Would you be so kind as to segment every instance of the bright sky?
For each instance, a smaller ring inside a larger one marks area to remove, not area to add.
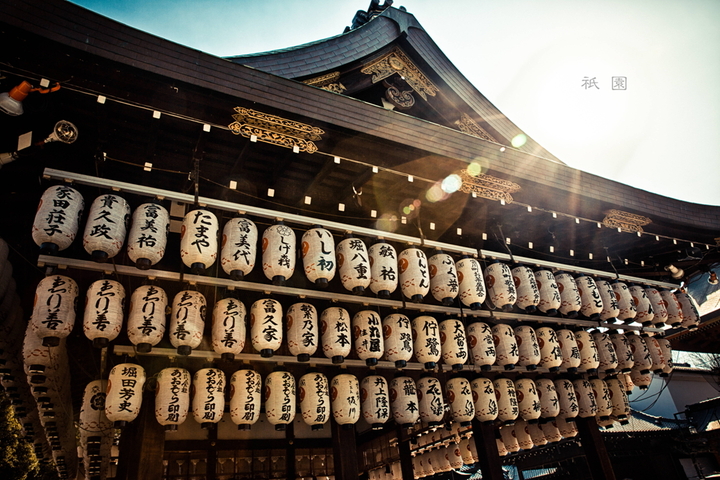
[[[395,0],[394,7],[405,5],[454,64],[496,107],[531,137],[570,166],[652,192],[697,203],[720,205],[720,0],[445,0]],[[219,56],[253,53],[297,45],[340,34],[359,9],[367,9],[370,0],[73,0],[78,4],[147,32]],[[614,76],[626,77],[626,90],[612,90]],[[597,87],[583,88],[583,79],[595,79]]]

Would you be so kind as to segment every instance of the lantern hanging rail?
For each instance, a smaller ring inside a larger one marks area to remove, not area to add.
[[[679,288],[676,284],[651,280],[565,264],[519,256],[511,256],[507,253],[497,252],[441,242],[337,222],[263,208],[199,196],[198,203],[202,206],[206,206],[225,211],[246,213],[265,218],[286,220],[290,222],[306,226],[321,225],[325,228],[345,232],[350,232],[370,237],[385,239],[407,244],[439,249],[450,252],[506,261],[514,260],[515,262],[601,277],[615,279],[673,289]],[[155,197],[162,200],[169,200],[192,205],[195,201],[195,196],[167,190],[97,177],[50,168],[46,168],[43,173],[44,178],[76,183],[101,188],[107,188],[117,192],[126,192],[134,194]]]

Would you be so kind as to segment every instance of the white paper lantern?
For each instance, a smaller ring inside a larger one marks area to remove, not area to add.
[[[645,374],[636,368],[633,368],[630,374],[631,379],[633,384],[638,387],[642,390],[647,390],[651,383],[652,382],[653,374],[649,372]]]
[[[283,339],[282,322],[282,306],[277,300],[271,299],[261,299],[252,304],[250,314],[251,334],[251,342],[254,349],[260,353],[262,357],[267,358],[272,357],[275,351],[280,348]]]
[[[578,417],[585,418],[596,416],[597,412],[597,405],[590,381],[585,379],[577,379],[572,382],[574,387],[578,404]]]
[[[302,419],[307,425],[310,425],[312,430],[317,430],[322,429],[324,425],[330,418],[330,394],[329,383],[327,377],[320,373],[315,372],[303,375],[298,382],[298,394]]]
[[[446,386],[446,393],[450,407],[450,411],[452,420],[459,423],[461,427],[469,426],[475,414],[474,405],[470,383],[468,380],[462,377],[456,377],[447,381]]]
[[[559,400],[555,384],[550,378],[537,378],[535,381],[537,389],[537,393],[540,404],[540,416],[544,419],[554,419],[559,414],[560,410]]]
[[[296,356],[297,360],[301,362],[307,362],[317,349],[318,341],[318,318],[316,309],[313,305],[306,303],[297,303],[290,306],[286,314],[287,342],[290,353]]]
[[[392,314],[387,316],[383,320],[383,332],[385,355],[386,359],[395,363],[396,368],[404,368],[413,355],[412,334],[410,320],[405,315],[399,314]]]
[[[591,319],[599,318],[603,308],[603,303],[598,286],[593,278],[584,274],[580,274],[575,280],[581,300],[581,304],[580,313],[584,316]]]
[[[145,382],[145,371],[143,367],[139,365],[127,363],[123,363],[115,366],[111,369],[107,385],[107,389],[105,403],[105,412],[108,420],[114,422],[116,426],[123,426],[128,422],[133,421],[137,416],[141,408],[143,387]]]
[[[634,362],[633,370],[636,370],[644,375],[649,373],[652,366],[652,359],[647,345],[641,336],[638,335],[633,332],[628,332],[626,336],[633,354]]]
[[[458,294],[459,287],[457,271],[453,257],[439,250],[437,253],[428,259],[428,263],[430,272],[430,286],[433,297],[444,305],[449,306],[453,304]]]
[[[663,373],[660,374],[661,377],[665,377],[669,375],[673,370],[672,352],[672,348],[668,339],[664,338],[656,338],[659,344],[665,361],[665,366],[663,369]]]
[[[389,387],[390,398],[392,414],[396,423],[404,428],[408,428],[414,424],[419,418],[419,403],[415,383],[411,377],[402,376],[393,378],[390,382]]]
[[[398,274],[397,253],[393,246],[387,243],[383,240],[380,240],[370,247],[368,251],[370,265],[371,279],[370,290],[381,298],[389,298],[391,293],[396,290],[398,283]]]
[[[238,426],[238,430],[249,430],[253,424],[257,422],[260,416],[262,396],[262,382],[261,375],[255,371],[247,369],[241,369],[232,374],[230,384],[230,397],[229,402],[231,421]],[[325,383],[325,391],[327,395],[327,380]],[[325,403],[326,408],[329,402]]]
[[[521,325],[514,328],[514,331],[519,353],[518,364],[525,367],[529,371],[535,371],[541,359],[541,354],[540,349],[534,329],[532,327],[525,325]]]
[[[228,360],[233,360],[236,354],[240,354],[244,348],[246,339],[246,309],[244,304],[236,298],[230,297],[217,301],[213,309],[212,332],[212,347],[215,352],[221,354],[222,358]]]
[[[157,376],[157,380],[155,392],[155,415],[157,422],[164,426],[166,431],[173,431],[177,430],[177,426],[183,423],[186,419],[189,410],[190,400],[191,374],[184,368],[171,367],[161,370]]]
[[[311,282],[322,288],[327,287],[329,281],[334,278],[338,264],[336,260],[334,239],[332,233],[318,225],[314,225],[312,228],[304,233],[301,240],[301,254],[303,262],[303,266],[307,279]]]
[[[192,400],[192,409],[193,417],[196,422],[200,423],[202,428],[210,428],[212,424],[220,423],[224,412],[225,404],[224,387],[225,389],[225,375],[222,370],[214,368],[203,368],[194,374],[192,386],[193,393]]]
[[[467,339],[474,365],[483,371],[487,371],[491,370],[491,366],[496,362],[496,352],[492,329],[488,324],[481,322],[476,322],[469,325],[467,329]]]
[[[556,331],[549,327],[541,327],[535,330],[539,346],[540,346],[541,358],[539,365],[540,367],[547,368],[552,372],[558,372],[563,360],[563,359]]]
[[[128,235],[127,246],[128,257],[134,262],[139,269],[146,270],[160,261],[165,253],[169,228],[169,214],[165,208],[156,203],[145,203],[137,208],[132,215],[132,224]]]
[[[341,374],[333,377],[331,384],[331,399],[333,419],[340,425],[353,425],[359,420],[361,411],[359,383],[356,377],[350,374]]]
[[[201,293],[196,291],[185,290],[179,292],[173,299],[169,332],[171,343],[176,348],[179,355],[189,355],[193,348],[197,348],[202,341],[205,324],[206,302],[205,298]]]
[[[417,383],[417,395],[419,403],[419,417],[422,422],[430,426],[436,426],[441,424],[443,419],[445,407],[440,381],[436,378],[427,376],[419,379]]]
[[[651,303],[643,287],[638,285],[629,285],[629,291],[636,309],[636,314],[634,321],[640,323],[644,326],[649,326],[653,324],[654,316],[654,311]]]
[[[568,329],[559,329],[556,332],[558,342],[562,357],[561,368],[571,373],[575,373],[582,362],[580,352],[574,333]]]
[[[687,293],[679,290],[675,295],[681,307],[683,318],[681,325],[682,328],[695,329],[700,322],[700,316],[697,304],[693,298]]]
[[[571,318],[576,318],[582,306],[582,302],[577,285],[571,274],[564,272],[557,272],[555,275],[556,281],[561,297],[561,304],[559,311],[565,316]]]
[[[640,336],[646,344],[651,357],[651,365],[650,369],[653,373],[658,374],[662,373],[666,365],[666,362],[660,345],[657,338],[644,334]]]
[[[459,297],[462,303],[473,310],[479,310],[486,297],[486,291],[483,274],[479,261],[477,259],[465,256],[456,263],[456,270],[458,275],[459,287]]]
[[[618,366],[618,358],[612,341],[609,335],[605,332],[595,331],[592,336],[598,351],[599,365],[598,370],[608,374],[612,374]]]
[[[51,254],[64,250],[72,244],[78,232],[80,218],[84,208],[84,199],[78,191],[66,185],[59,185],[48,188],[43,194],[39,203],[32,227],[32,238],[42,251]]]
[[[368,366],[372,366],[377,365],[378,361],[382,356],[384,352],[383,338],[381,332],[382,327],[380,318],[377,313],[369,310],[364,310],[355,314],[353,318],[353,330],[355,341],[355,350],[359,358],[365,361]]]
[[[608,420],[613,411],[613,404],[609,388],[605,381],[596,377],[590,379],[591,388],[596,402],[597,409],[596,416],[601,420]]]
[[[514,381],[520,417],[525,421],[534,422],[541,416],[541,405],[538,393],[537,387],[534,381],[528,378],[519,378]]]
[[[296,407],[295,380],[292,374],[286,371],[274,371],[267,375],[265,382],[265,408],[267,420],[270,424],[275,425],[275,429],[279,431],[284,431],[287,425],[293,421],[295,414]]]
[[[475,415],[477,420],[484,423],[491,423],[497,418],[498,412],[498,404],[493,382],[487,378],[479,377],[471,381],[471,387],[475,410]]]
[[[440,447],[430,452],[432,461],[432,468],[434,474],[450,472],[452,470],[449,459],[446,457],[445,447]]]
[[[637,310],[628,286],[623,282],[615,280],[610,282],[611,287],[615,293],[619,308],[619,312],[617,319],[627,324],[632,323],[637,315]]]
[[[529,267],[524,265],[519,265],[511,270],[517,294],[517,300],[515,304],[517,307],[529,313],[535,312],[540,301],[540,294],[533,270]]]
[[[501,457],[508,456],[509,452],[505,446],[505,445],[501,438],[496,438],[496,444],[498,452],[498,455]]]
[[[504,377],[500,377],[493,380],[493,385],[495,392],[498,408],[497,420],[506,424],[510,424],[516,420],[519,414],[519,410],[517,398],[513,381]]]
[[[59,345],[59,340],[68,336],[72,330],[75,322],[76,307],[78,291],[78,287],[75,281],[68,277],[60,275],[53,275],[43,278],[38,284],[33,305],[33,310],[29,325],[33,332],[43,340],[43,345],[54,346]]]
[[[564,419],[558,418],[553,422],[558,429],[561,435],[565,438],[573,438],[577,436],[579,432],[577,427],[576,422],[568,422]]]
[[[492,326],[492,331],[496,354],[496,364],[503,367],[506,371],[514,369],[519,360],[519,352],[513,329],[508,325],[500,323]]]
[[[532,441],[532,438],[529,432],[529,425],[527,421],[523,420],[517,420],[513,426],[513,433],[518,442],[519,447],[523,450],[527,450],[532,449],[534,445]]]
[[[377,375],[371,375],[364,378],[361,383],[361,405],[363,417],[373,430],[379,430],[390,419],[390,408],[388,384],[384,377]]]
[[[419,316],[412,320],[411,324],[413,341],[413,350],[417,361],[424,364],[425,369],[434,369],[441,356],[440,328],[435,318],[428,316]]]
[[[668,321],[668,312],[659,290],[653,286],[646,286],[644,290],[649,300],[654,313],[653,326],[660,328]]]
[[[609,281],[603,280],[596,280],[596,282],[602,302],[603,306],[600,316],[600,320],[611,323],[615,323],[620,312],[620,309],[617,297]]]
[[[457,319],[449,319],[440,322],[440,339],[442,356],[444,363],[450,365],[453,371],[461,370],[468,359],[468,351],[467,340],[464,327],[461,321]]]
[[[513,453],[520,451],[520,446],[514,432],[512,424],[506,426],[502,426],[498,429],[503,443],[508,452]]]
[[[166,293],[162,288],[152,285],[146,285],[136,288],[131,297],[127,329],[128,338],[137,348],[138,352],[147,353],[162,340],[166,327],[166,311],[168,300]]]
[[[116,338],[122,329],[124,311],[125,289],[118,281],[104,279],[93,282],[86,293],[83,327],[84,335],[93,342],[93,346],[100,348],[106,347],[108,343]]]
[[[189,212],[184,217],[181,229],[180,252],[182,261],[186,266],[191,268],[194,273],[200,273],[214,264],[217,258],[218,250],[218,234],[219,226],[217,218],[212,212],[202,209],[197,209]]]
[[[558,379],[554,381],[559,403],[559,413],[555,416],[566,420],[575,418],[578,415],[579,409],[578,401],[573,383],[567,379]]]
[[[83,237],[83,245],[86,251],[93,256],[94,261],[104,262],[118,254],[124,243],[130,215],[130,208],[127,202],[120,196],[108,194],[97,197],[91,205]]]
[[[365,243],[360,239],[348,236],[337,245],[337,264],[342,285],[347,290],[357,295],[362,295],[366,289],[370,284],[370,265],[368,252]]]
[[[479,461],[479,456],[477,453],[477,449],[475,445],[475,439],[472,437],[468,438],[463,438],[459,444],[461,456],[464,464],[470,466],[474,464]]]
[[[612,415],[619,420],[626,420],[630,412],[630,406],[626,391],[624,386],[618,377],[612,376],[605,379],[606,383],[608,387],[612,405]]]
[[[258,231],[256,225],[249,219],[242,217],[230,219],[223,228],[221,247],[221,265],[224,271],[229,275],[232,280],[241,280],[252,272],[256,261],[257,249]]]
[[[591,334],[583,330],[579,330],[575,332],[575,338],[580,351],[581,363],[578,371],[591,373],[596,372],[599,366],[599,359],[597,347],[593,339]]]
[[[95,380],[88,383],[84,389],[83,400],[79,417],[79,431],[82,439],[87,443],[88,437],[100,437],[113,429],[113,423],[106,417],[105,410],[107,384],[107,380]]]
[[[562,435],[559,430],[555,422],[547,422],[549,423],[542,424],[541,428],[545,437],[549,443],[556,443],[562,440]]]
[[[629,372],[632,368],[634,364],[634,358],[632,350],[628,341],[625,335],[614,331],[609,335],[615,349],[618,361],[617,369],[622,372]]]
[[[541,428],[540,424],[528,424],[527,428],[530,435],[532,441],[535,446],[545,446],[548,442]]]
[[[290,278],[294,272],[296,261],[296,236],[293,230],[281,221],[280,221],[264,230],[262,238],[262,253],[263,271],[266,277],[271,280],[276,285],[284,285],[286,280]]]
[[[417,248],[412,247],[402,251],[399,256],[398,260],[399,278],[402,293],[407,298],[416,303],[422,302],[423,298],[429,291],[430,285],[428,261],[424,252]]]
[[[632,378],[630,373],[626,373],[624,374],[618,375],[618,379],[620,380],[623,385],[628,396],[632,394],[634,387],[635,389],[635,384],[633,383]]]
[[[664,289],[660,289],[660,294],[668,314],[667,324],[674,328],[676,328],[680,326],[684,320],[683,315],[682,307],[677,297],[672,291],[662,288]]]
[[[457,443],[451,442],[445,448],[446,457],[449,461],[452,470],[456,470],[462,467],[464,463],[460,447]]]
[[[511,270],[506,264],[495,261],[488,265],[485,271],[485,284],[487,288],[487,300],[492,308],[502,309],[504,311],[512,311],[513,306],[517,300],[517,293]]]
[[[349,313],[344,309],[340,307],[331,307],[324,310],[321,315],[320,324],[322,339],[323,352],[327,358],[331,358],[333,364],[341,364],[351,351],[351,330]]]
[[[538,310],[547,315],[552,316],[556,316],[562,303],[559,289],[552,271],[541,269],[534,272],[536,281],[536,282],[540,295],[540,301],[538,305]]]

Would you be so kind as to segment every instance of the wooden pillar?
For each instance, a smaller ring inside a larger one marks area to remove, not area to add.
[[[208,438],[210,446],[207,452],[206,463],[206,480],[215,480],[217,467],[217,440],[218,436],[217,431],[219,427],[219,424],[213,424],[208,433]]]
[[[482,474],[483,480],[503,480],[504,478],[502,470],[500,457],[498,452],[494,426],[490,424],[484,424],[474,419],[472,423],[473,431],[473,438],[475,442]]]
[[[157,422],[154,412],[154,391],[144,393],[142,408],[137,418],[123,429],[120,440],[120,454],[116,479],[128,480],[155,480],[162,478],[165,435],[164,428]]]
[[[294,422],[287,425],[286,432],[286,479],[290,479],[294,480],[296,477],[296,466],[295,445]],[[312,457],[311,462],[312,464]]]
[[[331,424],[333,445],[334,467],[334,472],[336,480],[357,480],[359,473],[354,425],[350,428],[344,428],[340,425],[332,417]]]
[[[403,479],[410,479],[414,478],[413,464],[412,461],[410,437],[406,434],[407,430],[397,425],[397,430],[398,444],[400,459],[401,470]]]
[[[593,480],[615,480],[616,478],[612,466],[604,441],[598,427],[595,417],[583,418],[577,417],[576,421],[582,445]]]

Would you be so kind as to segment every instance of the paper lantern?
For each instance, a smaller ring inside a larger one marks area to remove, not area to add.
[[[295,382],[293,375],[286,371],[274,371],[267,375],[265,382],[265,410],[267,419],[270,424],[274,425],[276,430],[280,431],[284,431],[287,425],[293,421],[295,414],[296,407]]]
[[[513,453],[520,451],[520,446],[514,432],[512,425],[507,425],[499,427],[499,432],[503,443],[508,452]]]
[[[511,270],[517,294],[516,306],[527,313],[531,313],[535,312],[540,301],[540,293],[538,288],[533,270],[529,267],[523,265],[519,265]]]
[[[434,369],[441,356],[440,339],[440,328],[435,318],[428,316],[420,316],[412,320],[411,325],[413,341],[413,350],[417,361],[424,364],[425,369]]]
[[[258,231],[256,225],[249,219],[243,217],[239,217],[228,220],[223,229],[221,248],[221,259],[220,263],[224,271],[229,275],[232,280],[241,280],[246,276],[251,273],[255,265],[257,250]]]
[[[88,383],[84,389],[83,400],[79,417],[79,432],[85,444],[90,437],[101,437],[112,431],[113,424],[106,416],[105,411],[107,384],[107,380],[95,380]]]
[[[572,330],[566,329],[560,329],[556,331],[558,343],[561,352],[562,358],[561,368],[571,373],[575,373],[582,362],[579,348],[577,344],[576,338]]]
[[[560,313],[569,318],[576,318],[582,306],[582,302],[576,282],[572,275],[566,272],[558,272],[554,275],[557,283],[561,298],[561,305],[559,308]]]
[[[632,394],[634,387],[635,389],[635,384],[633,383],[632,378],[630,373],[626,373],[624,374],[618,375],[618,379],[623,383],[626,393],[628,396]]]
[[[388,384],[384,377],[377,375],[371,375],[364,378],[361,383],[361,405],[363,417],[373,430],[379,430],[390,419],[390,407],[388,389]]]
[[[139,365],[127,363],[123,363],[115,366],[111,369],[107,385],[107,389],[105,403],[105,412],[106,416],[109,421],[115,422],[116,427],[122,427],[128,422],[133,421],[137,416],[140,410],[142,402],[142,392],[146,377],[144,368]]]
[[[628,341],[625,335],[617,332],[618,331],[614,331],[609,335],[615,349],[617,355],[618,363],[617,369],[622,372],[629,372],[634,364],[634,357]]]
[[[692,329],[696,329],[700,321],[700,315],[698,311],[698,307],[696,302],[689,294],[679,290],[675,295],[681,307],[683,319],[681,323],[681,327]]]
[[[445,447],[440,447],[430,452],[432,460],[432,467],[434,474],[450,472],[452,469],[450,462],[446,454]]]
[[[104,262],[118,254],[123,245],[130,216],[130,208],[127,202],[120,196],[108,194],[97,197],[91,205],[83,237],[83,245],[86,251],[92,255],[94,261]]]
[[[330,419],[330,392],[328,379],[325,375],[316,372],[304,374],[298,381],[298,394],[302,419],[307,425],[310,425],[312,430],[317,430],[322,429],[324,424]],[[336,395],[337,391],[333,390],[333,395]]]
[[[212,345],[214,352],[221,354],[222,359],[233,360],[236,354],[240,354],[244,348],[246,339],[246,309],[244,304],[236,298],[230,297],[217,301],[213,309],[212,332]]]
[[[430,289],[433,297],[444,305],[451,306],[458,294],[459,287],[457,271],[453,258],[439,249],[437,253],[428,259],[430,275]]]
[[[463,427],[469,426],[475,414],[473,398],[470,383],[467,379],[460,377],[456,377],[447,381],[446,386],[446,393],[450,409],[452,420],[459,423]]]
[[[496,444],[498,452],[498,455],[501,457],[508,456],[509,452],[505,446],[501,438],[496,438]]]
[[[592,391],[595,398],[597,409],[596,416],[601,420],[608,420],[613,411],[613,404],[609,388],[605,381],[596,377],[589,379]]]
[[[629,287],[629,292],[633,300],[637,313],[633,320],[645,326],[649,326],[653,324],[654,312],[652,305],[643,287],[638,285],[631,284]]]
[[[93,342],[93,346],[100,348],[106,347],[108,343],[116,338],[122,329],[125,294],[124,287],[118,281],[105,279],[92,282],[86,294],[83,327],[84,335]]]
[[[544,419],[553,419],[558,416],[560,409],[559,400],[555,384],[550,378],[537,378],[535,381],[537,389],[537,394],[540,404],[540,416]]]
[[[644,290],[649,300],[654,314],[653,321],[653,326],[660,328],[668,321],[668,312],[659,290],[655,287],[651,286],[647,286]]]
[[[166,431],[173,431],[177,430],[177,426],[183,423],[186,419],[189,410],[190,400],[191,374],[184,368],[171,368],[162,369],[157,376],[155,392],[155,417],[158,422],[164,426]]]
[[[357,295],[362,295],[366,289],[370,284],[370,270],[369,255],[365,243],[360,239],[354,237],[348,234],[337,246],[337,261],[340,279],[342,284],[345,289]]]
[[[78,291],[78,287],[75,281],[68,277],[60,275],[53,275],[43,278],[38,284],[33,305],[33,310],[29,325],[33,332],[39,337],[43,339],[43,344],[49,346],[55,346],[59,344],[59,340],[68,336],[72,330],[75,322],[75,314]]]
[[[162,288],[152,285],[145,285],[137,288],[131,296],[127,329],[128,338],[137,348],[138,352],[147,353],[162,340],[166,327],[166,311],[168,300],[166,293]]]
[[[682,307],[676,295],[672,291],[662,288],[664,289],[660,289],[660,294],[668,314],[667,324],[674,328],[676,328],[680,326],[684,320],[683,315]]]
[[[318,341],[318,319],[317,312],[314,306],[307,303],[297,303],[292,305],[287,311],[286,316],[287,340],[288,347],[291,354],[296,356],[297,360],[301,362],[307,362],[317,349]]]
[[[282,306],[277,300],[271,299],[261,299],[252,304],[250,314],[251,334],[251,342],[254,349],[260,353],[262,357],[267,358],[272,357],[275,351],[280,348],[283,339],[282,324]]]
[[[200,273],[213,264],[217,258],[218,250],[218,233],[219,227],[217,218],[212,212],[202,209],[197,209],[187,213],[184,218],[181,229],[180,252],[182,261],[186,266],[191,268],[194,273]]]
[[[486,290],[483,275],[479,261],[477,259],[464,256],[456,264],[456,270],[458,275],[459,287],[459,297],[462,303],[473,310],[479,310],[486,297]]]
[[[512,311],[513,306],[517,300],[517,293],[511,269],[505,264],[495,261],[488,265],[485,271],[485,284],[487,288],[487,295],[486,299],[492,308],[502,309],[504,311]]]
[[[441,424],[444,416],[445,405],[440,382],[437,378],[426,376],[418,380],[417,385],[417,395],[419,403],[419,417],[422,422],[430,426],[436,426]]]
[[[214,368],[203,368],[195,373],[193,380],[192,412],[194,420],[200,423],[202,428],[210,428],[212,425],[220,422],[224,413],[225,403],[224,389],[225,387],[225,375],[222,370]]]
[[[389,298],[392,293],[396,290],[398,283],[398,274],[397,253],[393,246],[387,243],[383,240],[380,240],[368,249],[371,277],[370,290],[381,298]]]
[[[609,281],[603,280],[596,280],[596,282],[602,302],[603,306],[600,316],[600,320],[611,323],[615,323],[620,312],[619,302]]]
[[[160,261],[165,253],[169,228],[169,214],[165,208],[156,203],[145,203],[137,208],[132,215],[132,224],[128,235],[127,246],[128,257],[134,262],[139,269],[146,270]]]
[[[66,185],[59,185],[48,188],[41,197],[33,223],[32,230],[32,237],[35,243],[40,247],[42,252],[53,254],[66,249],[73,243],[78,231],[80,218],[84,208],[84,199],[78,191]]]
[[[359,420],[361,411],[360,404],[360,394],[359,383],[356,377],[350,374],[341,374],[333,377],[331,384],[331,401],[333,417],[339,425],[353,425]]]
[[[520,449],[524,450],[528,450],[534,447],[528,427],[529,425],[527,421],[523,420],[517,420],[513,426],[513,434],[517,440],[519,445]]]
[[[581,301],[580,313],[584,316],[591,319],[599,318],[603,308],[603,303],[598,286],[593,278],[583,274],[579,274],[575,279]]]
[[[451,469],[455,470],[461,468],[464,464],[460,446],[454,442],[450,442],[445,449],[445,453],[446,457],[449,461]]]
[[[653,373],[658,374],[662,373],[666,365],[665,359],[663,352],[657,339],[646,334],[642,334],[641,336],[647,347],[651,360],[651,365],[650,369]]]
[[[491,423],[497,418],[498,412],[498,405],[493,382],[487,378],[479,377],[471,381],[471,387],[475,410],[475,415],[477,420],[484,423]]]
[[[461,456],[464,464],[469,466],[473,465],[479,461],[479,457],[475,443],[475,439],[472,437],[468,438],[463,438],[459,444]]]
[[[263,232],[262,241],[262,255],[263,271],[266,277],[276,285],[284,285],[286,280],[291,277],[294,272],[296,260],[296,236],[293,230],[281,221],[269,227]]]
[[[638,387],[642,390],[647,390],[652,381],[653,374],[649,372],[646,374],[634,367],[630,374],[631,379],[633,384]]]
[[[548,422],[540,425],[544,435],[548,442],[549,443],[556,443],[562,440],[562,435],[559,430],[555,422]]]
[[[529,371],[536,370],[537,366],[541,359],[540,349],[534,329],[532,327],[525,325],[521,325],[514,328],[515,337],[517,342],[519,355],[518,360],[518,364],[525,367]]]
[[[565,438],[573,438],[577,436],[579,432],[577,427],[576,422],[567,422],[565,419],[559,418],[553,422],[558,429],[561,435]]]
[[[464,327],[461,321],[456,319],[450,319],[440,322],[440,338],[442,357],[444,362],[452,367],[452,371],[457,371],[462,369],[468,358],[468,351],[467,340]]]
[[[539,399],[537,387],[534,381],[528,378],[518,378],[514,383],[518,403],[519,413],[523,420],[535,423],[541,414],[541,404]]]
[[[173,299],[170,324],[169,328],[171,344],[176,348],[179,355],[189,355],[193,348],[197,348],[202,341],[205,324],[206,302],[205,298],[201,293],[196,291],[185,290],[179,292]]]
[[[562,354],[558,340],[557,334],[554,329],[547,327],[541,327],[535,330],[539,346],[540,346],[541,358],[539,365],[540,367],[547,368],[552,372],[558,372],[563,360]]]
[[[656,337],[662,352],[662,354],[665,360],[665,366],[662,373],[660,375],[661,377],[665,377],[669,375],[672,371],[674,367],[672,359],[672,348],[668,339],[664,338],[658,338]]]
[[[579,408],[577,397],[573,383],[567,379],[558,379],[554,381],[559,403],[559,412],[556,416],[566,420],[575,418],[578,414]]]
[[[612,412],[611,414],[619,420],[626,420],[630,412],[630,405],[623,383],[615,376],[605,378],[605,381],[609,390],[609,393],[612,406]]]
[[[585,418],[596,416],[597,412],[597,405],[590,381],[585,379],[577,379],[572,382],[574,387],[578,404],[578,417]]]
[[[503,367],[506,371],[514,369],[519,360],[519,352],[513,329],[509,325],[498,323],[491,328],[496,352],[496,364]]]
[[[537,286],[540,294],[540,301],[538,305],[538,310],[547,315],[552,316],[556,316],[562,303],[559,289],[552,271],[541,269],[534,272]]]
[[[383,332],[385,355],[386,359],[395,363],[396,368],[404,368],[413,355],[412,340],[412,333],[410,325],[410,320],[405,315],[399,314],[392,314],[387,316],[383,320]]]
[[[430,286],[428,261],[424,252],[417,248],[412,247],[402,251],[399,256],[398,260],[399,278],[402,293],[407,298],[416,303],[422,302],[423,298],[429,291]]]
[[[339,364],[344,362],[344,358],[348,356],[351,351],[350,316],[346,310],[340,307],[331,307],[324,310],[321,315],[320,324],[322,339],[323,352],[327,358],[331,358],[333,364]]]
[[[628,286],[623,282],[616,280],[612,280],[610,285],[614,292],[618,303],[619,310],[619,314],[617,315],[617,319],[627,324],[632,323],[637,315],[637,310]]]
[[[592,336],[598,351],[598,355],[599,361],[598,370],[608,374],[612,374],[618,366],[618,358],[612,341],[609,335],[605,332],[595,331]]]
[[[332,233],[318,225],[314,225],[312,228],[304,233],[301,240],[301,254],[303,262],[303,266],[307,279],[311,282],[322,288],[327,287],[329,281],[334,278],[338,264],[336,260],[334,239]]]
[[[519,414],[518,400],[516,395],[515,386],[512,380],[504,377],[498,377],[493,382],[493,386],[497,400],[498,412],[497,419],[506,424],[510,424],[515,421]]]
[[[628,332],[626,336],[633,354],[634,362],[633,370],[636,370],[644,375],[650,372],[652,365],[652,359],[647,345],[641,336],[638,335],[633,332]]]
[[[487,371],[491,370],[491,366],[496,362],[496,353],[494,339],[492,329],[488,324],[481,322],[476,322],[469,325],[467,329],[467,334],[468,344],[470,348],[470,354],[473,360],[473,364],[478,367],[483,371]]]
[[[382,357],[384,350],[383,340],[381,332],[381,321],[379,316],[375,312],[368,310],[364,310],[355,314],[353,318],[353,330],[355,341],[355,350],[359,358],[365,361],[368,366],[372,366],[377,365],[379,359]]]
[[[253,424],[257,422],[260,416],[262,396],[262,382],[261,375],[255,371],[247,369],[241,369],[232,374],[230,384],[230,397],[229,402],[231,421],[238,426],[238,430],[249,430]],[[327,381],[325,378],[325,394],[327,398]],[[329,401],[323,405],[327,408]]]
[[[535,446],[545,446],[548,442],[541,428],[540,424],[528,424],[527,427],[532,441]]]
[[[411,377],[401,376],[391,379],[389,386],[389,390],[392,414],[395,422],[405,428],[410,428],[419,418],[418,398],[415,383]]]
[[[581,362],[578,371],[591,373],[596,372],[599,366],[599,357],[597,347],[591,334],[583,330],[579,330],[575,332],[575,338],[580,352]]]

